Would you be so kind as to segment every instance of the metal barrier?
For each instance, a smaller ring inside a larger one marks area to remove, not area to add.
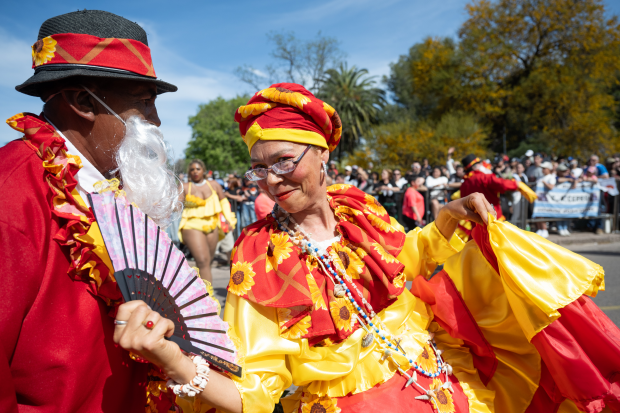
[[[510,222],[522,229],[526,229],[529,224],[540,222],[572,221],[579,220],[602,219],[612,219],[611,229],[611,233],[620,231],[620,196],[613,197],[612,212],[600,214],[594,217],[578,218],[529,218],[530,208],[531,205],[523,197],[518,204],[513,206],[513,213],[511,217]],[[433,222],[434,218],[432,215],[430,206],[431,202],[429,189],[418,189],[418,192],[423,195],[425,206],[424,219],[427,224]],[[402,213],[405,190],[397,193],[395,199],[396,203],[397,213],[395,217],[399,223],[404,226],[404,222]],[[237,214],[238,224],[234,231],[235,240],[239,237],[242,229],[240,225],[240,213],[238,210],[238,202],[230,198],[231,208]],[[444,197],[448,203],[452,194],[458,190],[454,188],[441,189],[446,193]],[[512,218],[515,214],[515,208],[520,208],[519,219],[515,222]]]
[[[617,232],[619,223],[619,209],[620,195],[612,197],[612,203],[611,213],[600,213],[596,216],[573,218],[564,217],[556,218],[548,218],[544,217],[538,218],[530,218],[531,207],[532,205],[523,198],[519,201],[518,205],[513,205],[513,216],[514,214],[514,208],[516,207],[520,208],[519,219],[515,221],[511,217],[510,222],[522,229],[527,229],[528,225],[531,224],[545,222],[571,221],[586,220],[594,220],[598,219],[605,220],[611,220],[611,226],[610,224],[611,233]],[[527,185],[534,188],[536,184],[532,183]],[[601,195],[601,202],[605,198]],[[608,211],[611,208],[607,208]]]

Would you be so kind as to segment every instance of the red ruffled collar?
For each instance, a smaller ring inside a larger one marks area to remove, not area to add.
[[[61,245],[69,247],[71,263],[67,274],[74,279],[84,281],[93,295],[101,298],[110,306],[118,304],[122,297],[115,280],[109,269],[95,253],[95,246],[86,235],[95,219],[89,208],[81,205],[73,197],[72,192],[77,184],[75,176],[82,166],[79,157],[68,154],[64,139],[55,130],[43,117],[28,113],[21,113],[8,119],[7,123],[14,129],[25,134],[23,140],[43,161],[43,167],[45,171],[45,178],[48,184],[52,195],[50,199],[50,209],[53,215],[59,218],[60,228],[53,238]]]
[[[352,321],[355,311],[346,299],[334,297],[332,281],[326,276],[318,263],[299,249],[285,232],[278,230],[275,220],[270,216],[244,229],[233,251],[229,291],[257,304],[278,308],[281,334],[288,338],[308,338],[312,346],[326,339],[326,343],[342,341],[360,326]],[[339,221],[336,228],[343,240],[328,249],[329,254],[345,268],[359,290],[377,313],[391,304],[404,289],[404,266],[396,259],[405,242],[405,234],[394,226],[384,208],[371,196],[350,185],[335,185],[328,188],[330,203]],[[361,297],[356,298],[361,304]]]

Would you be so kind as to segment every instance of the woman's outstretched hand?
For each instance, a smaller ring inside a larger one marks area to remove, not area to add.
[[[159,367],[171,378],[180,383],[188,383],[195,375],[195,369],[190,359],[182,354],[177,344],[165,339],[174,333],[174,325],[172,321],[163,317],[158,313],[150,309],[144,301],[136,300],[122,304],[117,311],[116,321],[126,321],[128,324],[116,325],[114,333],[114,342],[118,344],[123,348],[151,362]],[[152,322],[152,328],[147,328],[150,324]]]
[[[494,208],[481,193],[474,193],[463,198],[450,202],[443,207],[440,211],[435,222],[437,227],[444,237],[449,240],[452,236],[455,230],[457,225],[460,220],[467,220],[486,225],[488,222],[488,213],[496,217],[496,212]]]

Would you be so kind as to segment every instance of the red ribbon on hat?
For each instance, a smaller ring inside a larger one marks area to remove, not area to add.
[[[55,34],[37,41],[32,47],[33,68],[52,65],[91,66],[130,72],[140,75],[156,78],[149,47],[143,43],[133,39],[105,38],[84,34],[64,33],[66,34]]]

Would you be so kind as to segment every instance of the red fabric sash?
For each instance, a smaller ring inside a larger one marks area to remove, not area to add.
[[[470,349],[474,364],[482,381],[486,385],[494,375],[498,362],[492,347],[485,338],[449,275],[443,270],[427,281],[421,274],[412,281],[411,293],[428,304],[433,312],[435,321],[453,337],[463,340],[466,347]]]
[[[620,411],[620,331],[598,307],[586,295],[558,310],[562,316],[532,338],[531,342],[536,348],[542,358],[541,367],[542,373],[539,387],[526,413],[543,412],[555,412],[564,399],[571,399],[582,412],[595,413],[602,411],[606,405],[614,411]],[[476,225],[472,232],[473,238],[487,260],[499,274],[498,262],[490,244],[488,232],[484,226]]]

